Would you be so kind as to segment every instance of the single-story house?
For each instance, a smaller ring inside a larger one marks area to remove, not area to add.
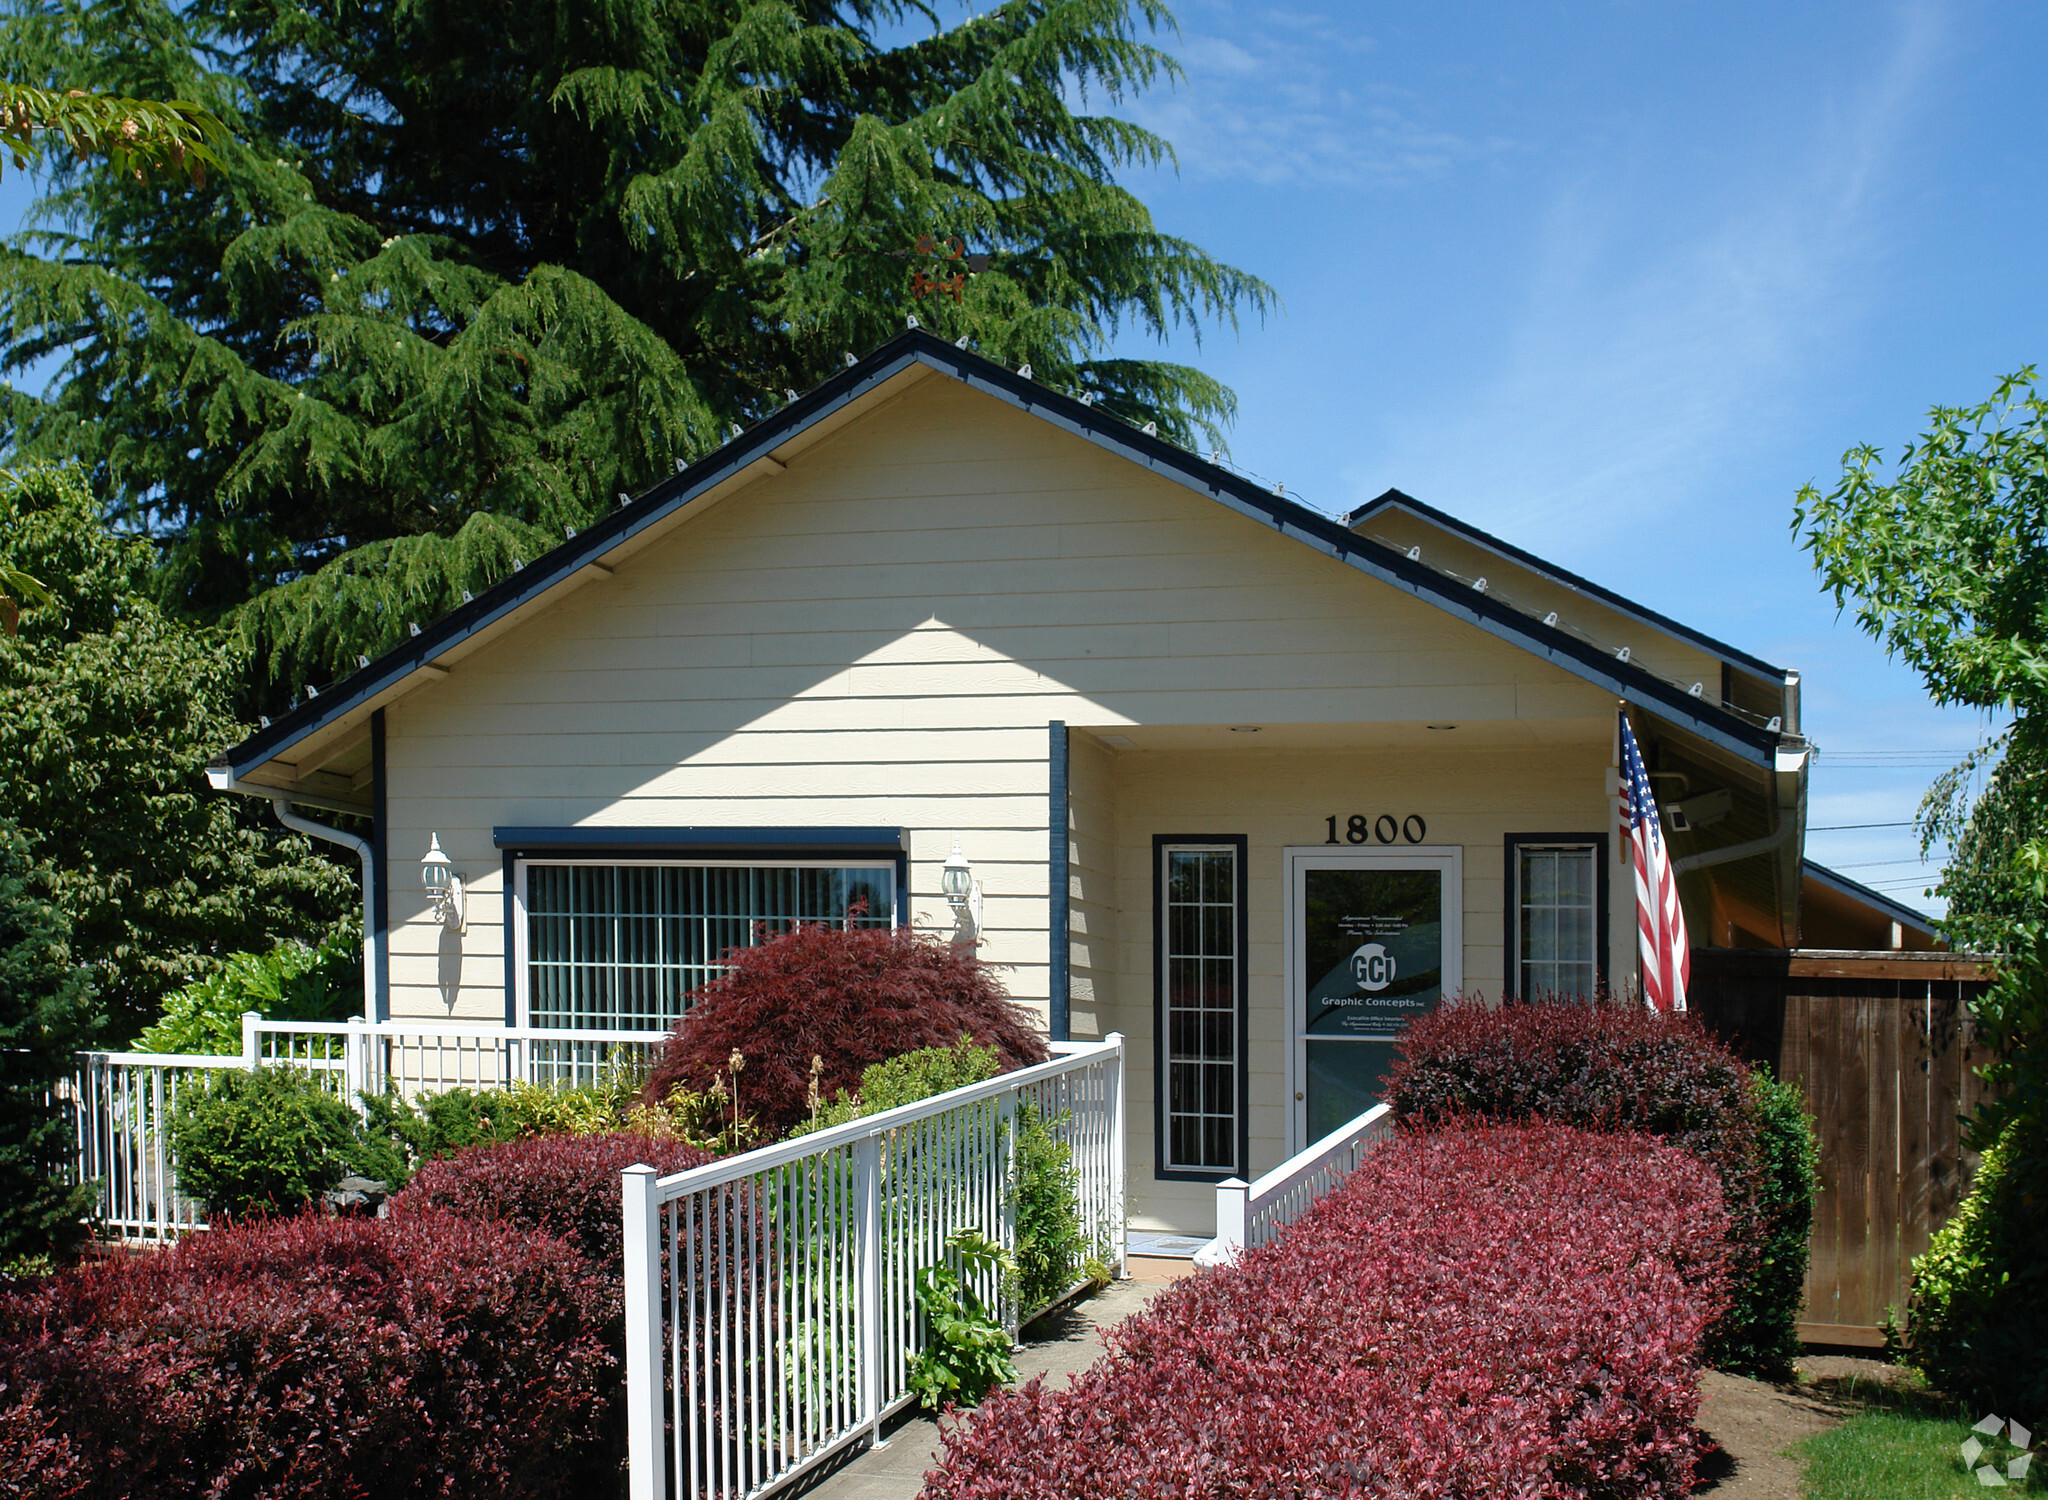
[[[724,952],[765,920],[890,921],[975,942],[1056,1039],[1128,1036],[1132,1211],[1138,1228],[1205,1231],[1218,1179],[1261,1173],[1365,1106],[1404,1021],[1448,993],[1625,990],[1635,970],[1633,888],[1617,835],[1617,704],[1624,705],[1661,794],[1691,933],[1700,945],[1794,947],[1798,941],[1810,748],[1800,731],[1799,678],[1397,492],[1337,520],[970,351],[911,330],[511,575],[218,758],[218,788],[368,818],[369,1005],[377,1017],[573,1028],[669,1026]],[[435,840],[466,889],[463,924],[444,921],[421,886],[421,861]],[[943,885],[956,846],[977,894],[951,902]]]

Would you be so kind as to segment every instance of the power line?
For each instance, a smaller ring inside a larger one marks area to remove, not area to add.
[[[1809,825],[1807,832],[1861,830],[1866,829],[1905,827],[1916,826],[1912,820],[1895,822],[1878,822],[1843,825]]]

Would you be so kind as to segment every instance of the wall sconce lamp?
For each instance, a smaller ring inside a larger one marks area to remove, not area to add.
[[[982,931],[983,897],[981,885],[973,879],[971,866],[962,851],[957,835],[953,850],[942,870],[941,890],[958,918],[964,920],[968,938],[977,939]]]
[[[459,933],[466,932],[466,909],[464,881],[453,872],[451,863],[439,844],[437,832],[430,835],[430,849],[421,861],[421,878],[432,908],[445,925],[452,927]]]

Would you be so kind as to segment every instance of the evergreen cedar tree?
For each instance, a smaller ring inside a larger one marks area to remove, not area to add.
[[[1056,1495],[1182,1500],[1191,1495],[1685,1497],[1696,1483],[1700,1340],[1725,1300],[1726,1219],[1712,1172],[1688,1155],[1639,1135],[1590,1135],[1552,1125],[1397,1134],[1274,1242],[1212,1272],[1178,1281],[1106,1338],[1108,1355],[1058,1388],[1040,1378],[988,1398],[971,1421],[946,1424],[943,1454],[922,1492],[930,1500],[1031,1500]]]
[[[30,861],[47,868],[47,894],[69,921],[72,958],[88,970],[107,1024],[101,1044],[122,1047],[161,1012],[166,997],[243,950],[266,954],[285,938],[315,943],[358,906],[352,872],[274,822],[267,804],[212,792],[203,769],[210,754],[249,732],[231,708],[246,675],[247,653],[220,629],[201,629],[169,617],[149,596],[153,556],[147,543],[112,536],[77,471],[31,463],[0,477],[0,558],[43,582],[52,601],[25,611],[13,638],[0,633],[0,815],[26,837]]]
[[[1547,1122],[1595,1131],[1636,1132],[1662,1139],[1713,1169],[1725,1200],[1729,1227],[1727,1266],[1732,1296],[1707,1338],[1707,1355],[1717,1366],[1772,1378],[1786,1377],[1799,1348],[1795,1326],[1801,1304],[1815,1180],[1812,1134],[1803,1112],[1763,1093],[1744,1064],[1690,1016],[1658,1015],[1636,1004],[1547,1002],[1491,1006],[1461,999],[1414,1020],[1404,1037],[1385,1089],[1403,1128],[1439,1128],[1468,1121]]]
[[[1936,891],[1949,903],[1942,926],[1959,950],[2006,951],[2015,925],[2038,914],[2027,873],[2014,864],[2024,841],[2048,834],[2048,505],[2048,405],[2029,366],[2002,381],[1989,400],[1969,407],[1935,407],[1925,433],[1904,448],[1888,478],[1880,450],[1865,443],[1848,451],[1839,483],[1825,496],[1812,484],[1800,490],[1794,525],[1828,592],[1887,653],[1919,673],[1933,701],[2010,716],[2010,725],[1934,782],[1919,811],[1922,852],[1944,843],[1952,850]]]
[[[0,1296],[0,1489],[29,1500],[118,1500],[122,1497],[291,1496],[296,1500],[354,1500],[362,1495],[556,1497],[605,1493],[616,1485],[611,1428],[624,1426],[604,1394],[620,1360],[603,1332],[618,1272],[591,1264],[570,1242],[492,1220],[432,1211],[381,1219],[304,1217],[220,1226],[148,1254],[114,1257]]]
[[[71,959],[68,922],[48,896],[48,873],[32,868],[26,839],[12,825],[0,821],[0,1266],[25,1256],[64,1256],[83,1240],[96,1194],[92,1186],[70,1182],[76,1141],[67,1110],[55,1097],[56,1084],[74,1071],[74,1053],[91,1042],[94,1028],[89,975]]]
[[[216,114],[229,132],[203,187],[56,158],[30,234],[0,264],[0,370],[14,372],[63,351],[50,399],[8,390],[5,437],[22,457],[82,460],[118,518],[163,549],[165,599],[209,619],[231,616],[255,648],[266,710],[305,683],[323,684],[582,526],[815,384],[919,318],[924,325],[1186,445],[1217,441],[1235,398],[1197,368],[1111,354],[1118,334],[1194,331],[1274,306],[1269,287],[1160,229],[1116,175],[1171,160],[1170,146],[1115,110],[1179,69],[1148,37],[1174,23],[1159,0],[1011,0],[984,13],[894,0],[561,0],[483,7],[463,1],[88,0],[66,7],[8,0],[0,76],[190,101]]]
[[[964,1036],[997,1050],[1004,1071],[1041,1061],[1050,1056],[1028,1013],[1008,999],[989,968],[971,954],[939,939],[894,928],[841,929],[806,923],[725,955],[727,970],[694,992],[689,1013],[662,1044],[643,1097],[650,1105],[667,1099],[678,1087],[704,1092],[721,1078],[731,1087],[730,1054],[736,1050],[746,1059],[738,1080],[739,1109],[776,1139],[810,1116],[811,1059],[824,1061],[819,1091],[824,1100],[856,1091],[866,1066],[919,1048],[952,1046]]]

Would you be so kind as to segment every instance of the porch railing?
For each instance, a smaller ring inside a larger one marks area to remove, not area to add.
[[[645,1165],[626,1170],[623,1185],[631,1500],[751,1500],[782,1487],[864,1436],[879,1441],[882,1420],[909,1401],[907,1357],[922,1346],[912,1278],[945,1258],[948,1236],[970,1227],[1015,1250],[1013,1185],[1019,1117],[1028,1110],[1070,1148],[1083,1235],[1123,1275],[1125,1255],[1123,1037],[1058,1046],[1054,1060],[929,1099],[664,1178]]]
[[[74,1109],[78,1180],[101,1183],[100,1212],[108,1228],[123,1239],[159,1242],[205,1226],[204,1208],[179,1193],[169,1127],[179,1092],[206,1072],[287,1065],[310,1071],[343,1100],[391,1088],[410,1099],[456,1087],[495,1088],[521,1080],[544,1084],[588,1084],[616,1065],[647,1066],[666,1033],[622,1030],[561,1031],[469,1025],[355,1020],[333,1023],[266,1021],[251,1011],[242,1017],[243,1047],[238,1056],[91,1052],[78,1055],[75,1074],[59,1092]]]
[[[1264,1245],[1354,1171],[1370,1148],[1393,1132],[1392,1107],[1381,1103],[1334,1131],[1250,1184],[1233,1177],[1218,1185],[1216,1203],[1217,1232],[1213,1241],[1195,1254],[1197,1265],[1229,1264],[1242,1249]]]

